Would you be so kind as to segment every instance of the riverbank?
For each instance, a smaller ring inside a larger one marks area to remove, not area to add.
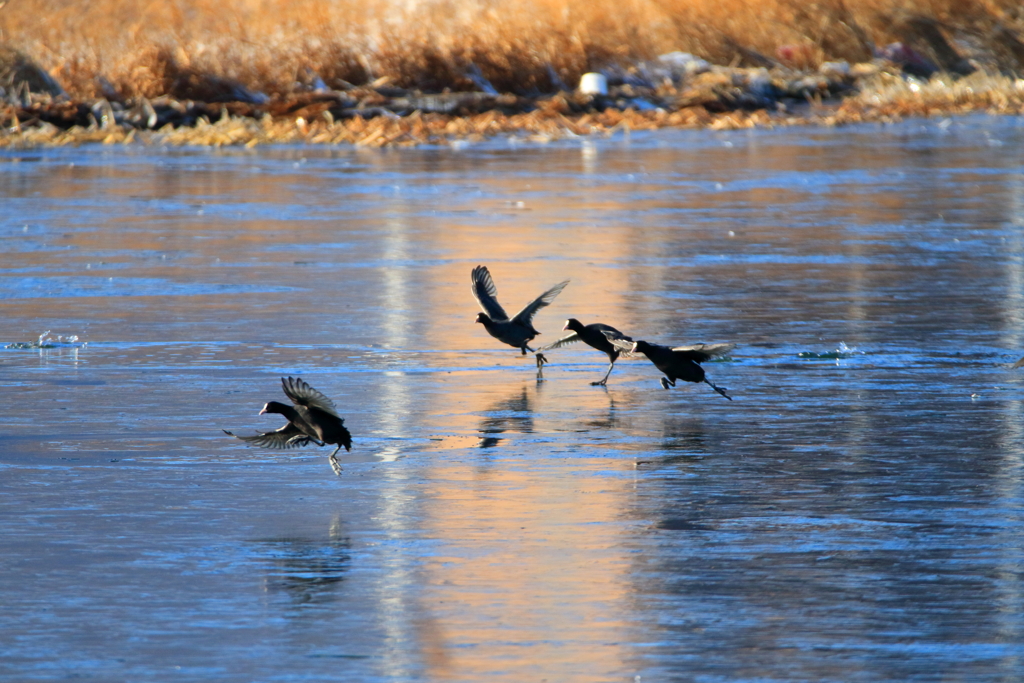
[[[0,9],[0,147],[95,143],[139,143],[169,145],[350,144],[374,146],[436,144],[509,135],[539,141],[573,136],[667,127],[725,129],[761,126],[830,125],[983,111],[1005,115],[1024,113],[1024,15],[1010,2],[933,3],[912,13],[888,0],[816,3],[812,9],[788,2],[652,2],[627,8],[599,2],[582,9],[561,0],[519,1],[497,7],[471,2],[401,4],[377,2],[356,13],[354,4],[307,1],[289,4],[233,1],[231,17],[199,0],[165,6],[122,0],[101,0],[86,6],[54,0],[39,7],[12,2]],[[603,87],[582,91],[576,87],[586,73],[600,73]],[[524,23],[516,12],[528,9],[534,21]]]
[[[778,102],[774,106],[715,111],[718,101],[686,106],[666,107],[633,98],[616,104],[615,98],[560,94],[536,100],[468,92],[434,97],[434,102],[455,102],[457,111],[449,112],[419,108],[406,97],[392,97],[373,107],[342,108],[339,117],[332,113],[344,106],[338,94],[320,93],[275,104],[280,110],[273,114],[274,105],[216,104],[162,100],[116,108],[111,102],[34,104],[7,109],[0,147],[34,147],[93,143],[215,146],[277,144],[347,144],[378,147],[477,141],[502,135],[539,143],[574,136],[605,135],[663,128],[711,129],[716,130],[799,125],[834,126],[866,122],[892,122],[911,117],[954,116],[978,111],[1002,115],[1024,115],[1024,80],[979,74],[957,79],[942,75],[923,83],[884,72],[875,76],[868,86],[838,101],[820,100]],[[161,116],[181,118],[157,125]],[[71,124],[62,126],[51,123],[52,119]]]

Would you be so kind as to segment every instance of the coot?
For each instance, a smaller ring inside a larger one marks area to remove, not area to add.
[[[224,429],[225,433],[256,446],[278,449],[301,447],[314,443],[320,446],[327,444],[337,444],[337,448],[328,456],[334,473],[340,476],[341,468],[335,456],[343,445],[348,452],[351,448],[351,434],[344,426],[344,421],[338,414],[333,401],[301,379],[289,377],[281,379],[284,393],[292,401],[294,407],[275,401],[267,402],[259,414],[276,413],[283,415],[289,422],[278,430],[250,436],[238,436]]]
[[[471,275],[473,293],[484,312],[478,314],[476,322],[482,323],[489,334],[500,341],[521,350],[524,357],[528,351],[535,352],[528,344],[539,332],[532,326],[532,318],[539,309],[550,304],[569,282],[569,279],[552,287],[530,303],[510,319],[496,298],[496,287],[486,266],[476,266]],[[539,369],[546,360],[542,354],[537,353],[537,364]]]
[[[611,339],[626,343],[631,347],[632,338],[623,334],[614,327],[601,323],[594,323],[584,326],[578,319],[571,318],[566,321],[563,331],[571,329],[571,333],[540,349],[541,352],[561,347],[570,344],[582,341],[592,347],[607,354],[611,362],[605,375],[601,381],[590,382],[594,386],[605,386],[616,361],[619,357],[631,357],[631,351],[613,345]]]
[[[731,343],[703,344],[675,347],[668,347],[641,341],[631,343],[622,341],[611,340],[614,345],[620,348],[627,349],[634,353],[642,353],[667,376],[661,379],[661,384],[667,390],[670,386],[675,386],[676,380],[682,380],[695,383],[704,382],[727,399],[732,400],[724,388],[719,388],[706,377],[704,369],[698,364],[727,353],[737,345]]]

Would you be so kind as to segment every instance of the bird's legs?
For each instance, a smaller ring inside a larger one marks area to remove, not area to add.
[[[612,361],[609,366],[605,376],[604,376],[602,380],[593,382],[590,384],[593,386],[605,386],[609,376],[614,367],[614,361]]]
[[[713,383],[705,377],[704,382],[711,386],[715,391],[731,401],[734,400],[726,392],[725,388],[720,388]]]
[[[522,355],[526,356],[527,351],[535,354],[537,370],[537,380],[543,380],[543,365],[548,362],[543,353],[534,350],[525,344],[521,347]]]
[[[673,387],[676,385],[676,381],[667,377],[662,377],[660,381],[664,389],[668,390],[672,385]]]
[[[521,348],[522,355],[526,356],[527,352],[535,354],[538,367],[541,367],[543,364],[548,362],[546,358],[542,353],[530,348],[528,344],[524,344]]]
[[[341,476],[342,469],[336,458],[337,452],[343,447],[340,443],[335,450],[331,453],[329,457],[329,461],[334,472],[337,476]]]

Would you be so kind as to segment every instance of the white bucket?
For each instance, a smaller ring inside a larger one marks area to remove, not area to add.
[[[595,72],[584,73],[579,82],[578,90],[581,94],[590,95],[607,95],[608,91],[607,79],[603,74]]]

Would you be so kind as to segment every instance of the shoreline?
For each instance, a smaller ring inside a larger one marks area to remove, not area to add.
[[[340,91],[306,92],[264,102],[202,102],[164,98],[117,103],[102,99],[86,102],[31,93],[15,106],[6,101],[0,109],[0,148],[17,149],[88,144],[128,144],[182,146],[254,146],[270,144],[346,145],[373,147],[399,147],[449,144],[508,136],[536,143],[568,138],[667,128],[722,130],[790,126],[830,126],[978,113],[998,115],[1024,115],[1024,79],[978,72],[964,77],[938,73],[926,82],[891,69],[854,65],[867,75],[851,77],[848,67],[834,72],[771,74],[767,70],[715,67],[672,86],[669,81],[655,89],[622,84],[609,88],[607,96],[565,92],[533,98],[490,92],[423,93],[395,88],[383,83]]]

